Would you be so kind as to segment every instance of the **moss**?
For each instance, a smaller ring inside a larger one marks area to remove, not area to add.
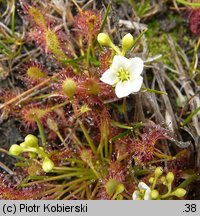
[[[163,63],[171,67],[173,67],[173,63],[171,61],[171,50],[168,42],[167,35],[170,34],[175,42],[179,44],[183,43],[181,44],[188,43],[189,39],[186,35],[186,29],[180,16],[176,15],[170,12],[167,16],[167,20],[166,18],[164,19],[165,25],[170,24],[173,22],[176,23],[170,27],[168,25],[168,33],[166,33],[166,31],[162,25],[162,20],[157,22],[158,18],[157,17],[152,20],[148,25],[148,30],[146,34],[149,51],[149,56],[154,56],[160,54],[162,54],[162,59]],[[181,32],[181,35],[178,33]]]

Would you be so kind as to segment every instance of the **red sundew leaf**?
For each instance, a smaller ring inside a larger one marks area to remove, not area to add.
[[[112,50],[108,49],[106,51],[102,53],[100,57],[101,65],[102,73],[103,73],[109,68],[111,61],[110,63],[112,55]]]
[[[41,107],[36,104],[30,104],[32,105],[25,106],[22,108],[21,113],[21,117],[25,124],[26,124],[27,128],[30,128],[35,129],[36,123],[36,117],[42,121],[51,113],[50,108],[46,107],[47,108],[43,108]]]
[[[78,35],[80,35],[87,40],[87,41],[96,37],[100,30],[101,24],[101,19],[102,19],[99,12],[97,11],[88,10],[86,11],[81,12],[75,17],[74,21],[75,20],[74,26],[78,31]]]
[[[27,200],[36,199],[41,196],[41,192],[44,192],[48,187],[45,185],[35,185],[27,187],[19,188],[18,189],[19,181],[17,184],[16,182],[12,180],[16,176],[8,175],[0,175],[0,186],[1,184],[0,191],[0,199],[5,200]],[[18,176],[20,175],[19,173]]]
[[[190,28],[192,32],[196,35],[200,35],[200,8],[196,8],[198,9],[192,9],[192,14],[191,14],[189,22],[190,22]]]

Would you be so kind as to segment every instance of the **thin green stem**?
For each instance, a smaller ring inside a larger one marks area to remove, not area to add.
[[[77,183],[75,183],[73,184],[62,191],[63,192],[59,194],[55,199],[56,200],[60,199],[64,194],[73,189],[73,187],[77,186]]]
[[[70,102],[66,101],[60,104],[58,104],[50,108],[50,111],[52,111],[59,108],[64,106]]]
[[[46,139],[43,126],[40,120],[37,116],[35,116],[35,120],[37,124],[41,138],[43,147],[46,149]]]
[[[158,90],[146,88],[142,88],[143,91],[145,91],[158,94],[163,94],[168,95],[166,94],[168,93],[164,92]]]
[[[81,187],[77,187],[79,188],[77,189],[64,198],[64,200],[68,200],[76,194],[80,192],[82,190],[88,185],[91,183],[89,182],[86,183],[86,184]]]
[[[98,181],[97,183],[91,194],[89,198],[89,200],[92,200],[93,198],[96,194],[100,186],[100,183]]]
[[[54,171],[57,171],[55,170],[60,171],[86,171],[86,169],[85,168],[73,167],[54,167]]]
[[[62,187],[58,188],[59,187],[54,187],[56,188],[53,188],[49,190],[43,192],[38,195],[37,198],[40,198],[41,196],[41,198],[51,194],[54,192],[56,192],[57,195],[59,192],[59,188],[61,191]]]
[[[63,193],[61,193],[54,199],[56,200],[60,199],[64,193],[65,194],[68,190],[69,188],[73,187],[73,186],[78,184],[79,182],[83,182],[83,181],[88,179],[88,177],[85,177],[71,181],[66,184],[61,185],[62,188],[69,187],[61,192]]]
[[[86,58],[87,66],[89,66],[90,57],[90,53],[91,47],[90,44],[87,49],[87,54]]]
[[[67,145],[59,130],[58,129],[55,131],[57,135],[60,140],[64,145],[64,146],[68,146]]]
[[[110,46],[118,55],[122,55],[122,53],[119,48],[120,47],[118,47],[111,42],[110,45]]]
[[[15,6],[15,2],[13,0],[12,11],[11,24],[12,36],[15,36],[15,13],[16,9]]]
[[[155,187],[158,179],[158,177],[155,177],[153,183],[152,187],[151,188],[153,191]]]
[[[96,170],[93,165],[90,165],[90,167],[98,179],[102,178],[101,177],[100,175]]]
[[[163,153],[160,153],[156,151],[154,151],[154,153],[158,158],[163,159],[172,160],[176,159],[176,157],[170,156]]]
[[[97,155],[97,151],[95,146],[90,137],[85,127],[82,122],[78,120],[78,122],[81,128],[88,143],[91,148],[91,149],[95,155]]]
[[[166,194],[160,196],[161,199],[166,198],[172,195],[171,190],[172,192],[172,182],[167,185],[168,191]]]
[[[34,184],[38,184],[50,181],[54,181],[64,179],[71,177],[75,177],[84,175],[86,176],[90,176],[91,172],[87,172],[83,173],[79,172],[72,172],[74,173],[69,173],[57,176],[49,177],[47,176],[45,179],[31,182],[29,183],[22,184],[21,186],[29,186]]]
[[[39,148],[27,147],[29,148],[24,149],[23,152],[30,152],[35,153],[41,155],[42,158],[48,157],[48,154],[47,154]]]
[[[98,155],[100,153],[102,160],[103,158],[104,153],[103,155],[104,152],[102,151],[105,150],[105,158],[109,157],[108,156],[108,129],[106,125],[106,122],[103,121],[103,119],[101,119],[101,136],[99,145],[97,151]]]
[[[177,188],[185,188],[194,181],[196,181],[198,177],[198,175],[196,174],[194,174],[190,176],[181,183]]]
[[[184,126],[189,123],[192,119],[194,115],[196,115],[199,111],[200,113],[200,107],[198,107],[198,108],[192,111],[187,117],[182,124]]]
[[[196,7],[200,7],[200,3],[195,3],[194,1],[194,3],[183,0],[176,0],[176,1],[185,5]]]

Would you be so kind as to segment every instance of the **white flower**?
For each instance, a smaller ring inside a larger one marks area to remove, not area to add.
[[[141,75],[144,65],[143,61],[141,58],[137,57],[130,59],[125,58],[127,57],[115,55],[113,59],[113,61],[111,67],[106,71],[104,73],[100,79],[101,81],[110,85],[114,85],[115,87],[115,92],[118,98],[126,97],[127,96],[132,93],[137,92],[139,91],[141,87],[143,82],[143,78]]]
[[[144,182],[140,182],[138,185],[139,190],[134,191],[133,196],[132,194],[132,199],[135,200],[148,200],[152,199],[150,197],[151,190]]]

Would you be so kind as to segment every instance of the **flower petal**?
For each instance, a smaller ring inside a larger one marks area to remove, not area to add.
[[[109,69],[105,71],[100,79],[101,81],[107,84],[112,85],[116,83],[116,78],[117,80],[116,73],[113,69],[109,68],[111,69]]]
[[[126,81],[123,82],[119,81],[116,86],[115,91],[116,94],[118,98],[126,97],[127,96],[131,94],[131,93],[138,92],[140,89],[142,85],[143,81],[143,77],[139,76],[139,77],[136,78],[138,79],[133,79]]]
[[[144,63],[142,59],[138,57],[136,57],[129,60],[129,62],[130,62],[127,68],[128,71],[129,69],[129,71],[131,75],[131,76],[135,77],[140,75],[142,72],[144,67]]]
[[[143,77],[142,76],[138,76],[137,78],[129,80],[129,82],[131,86],[132,92],[130,93],[134,93],[137,92],[141,89],[143,82]]]
[[[116,94],[118,98],[122,98],[127,96],[132,93],[132,89],[130,84],[130,80],[126,81],[123,82],[121,81],[118,82],[115,88],[115,94]]]
[[[141,193],[137,190],[135,191],[134,192],[132,196],[133,201],[134,200],[138,200],[138,198],[140,194]]]
[[[152,198],[150,197],[151,189],[149,188],[147,189],[146,189],[144,197],[144,200],[150,200]]]
[[[121,67],[123,68],[127,68],[130,64],[130,60],[123,56],[121,56],[115,55],[113,59],[111,68],[117,72]]]
[[[144,190],[151,189],[147,186],[149,185],[147,185],[143,182],[139,182],[138,187],[140,190]]]

